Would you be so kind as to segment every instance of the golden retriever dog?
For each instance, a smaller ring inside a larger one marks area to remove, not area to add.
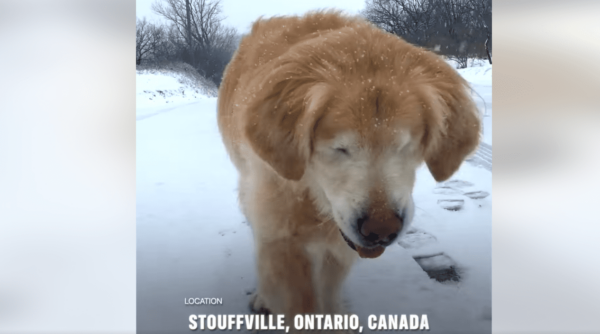
[[[270,312],[290,316],[303,313],[331,314],[340,312],[339,294],[341,285],[356,257],[377,258],[406,231],[413,217],[414,208],[412,193],[417,169],[424,161],[437,182],[448,179],[477,147],[480,133],[480,120],[465,80],[441,58],[380,29],[358,17],[351,17],[331,12],[314,12],[301,17],[279,17],[257,20],[249,35],[245,36],[226,70],[219,93],[218,123],[226,149],[239,172],[239,197],[242,210],[253,228],[259,283],[250,307],[257,312]]]

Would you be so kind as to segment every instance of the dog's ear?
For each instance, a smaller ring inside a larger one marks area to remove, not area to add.
[[[306,73],[302,74],[294,64],[284,64],[262,78],[257,92],[253,94],[248,105],[248,116],[246,120],[245,133],[253,150],[281,176],[290,180],[298,180],[302,178],[311,152],[311,140],[312,132],[325,104],[328,90],[326,84],[319,84],[307,77]]]
[[[424,95],[425,115],[425,134],[423,139],[424,157],[427,165],[435,180],[440,182],[448,179],[458,170],[464,159],[476,149],[479,143],[481,124],[476,106],[468,94],[469,88],[467,83],[461,78],[453,78],[457,81],[452,83],[438,84],[435,88],[431,87],[420,92]]]

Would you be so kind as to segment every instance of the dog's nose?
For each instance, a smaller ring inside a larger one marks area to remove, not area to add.
[[[392,243],[397,237],[402,228],[403,220],[399,214],[395,213],[386,217],[372,217],[368,215],[364,215],[357,219],[357,228],[359,232],[364,238],[368,242],[375,244],[386,246]]]

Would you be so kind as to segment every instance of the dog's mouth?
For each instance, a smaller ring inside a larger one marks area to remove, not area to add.
[[[380,256],[385,250],[385,247],[379,245],[375,247],[371,248],[367,248],[355,245],[343,232],[340,228],[340,232],[343,238],[351,249],[355,250],[361,258],[376,258]]]
[[[350,248],[356,251],[357,251],[355,244],[345,235],[341,229],[340,228],[340,232],[343,238],[346,242]]]

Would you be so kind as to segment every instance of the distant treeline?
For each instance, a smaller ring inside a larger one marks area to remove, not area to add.
[[[154,11],[165,19],[166,23],[152,23],[143,18],[136,21],[136,65],[162,65],[177,62],[183,62],[189,64],[204,77],[219,85],[225,68],[232,57],[241,37],[234,28],[223,26],[222,21],[220,0],[156,0],[152,7]],[[460,67],[466,67],[468,58],[488,58],[491,64],[492,36],[491,28],[492,12],[492,0],[366,0],[366,9],[360,14],[386,31],[397,35],[414,44],[425,47],[456,61]]]
[[[492,42],[492,0],[367,0],[365,10],[361,13],[365,18],[386,31],[397,35],[414,44],[427,48],[457,61],[460,67],[466,67],[468,58],[487,58],[491,64]]]

